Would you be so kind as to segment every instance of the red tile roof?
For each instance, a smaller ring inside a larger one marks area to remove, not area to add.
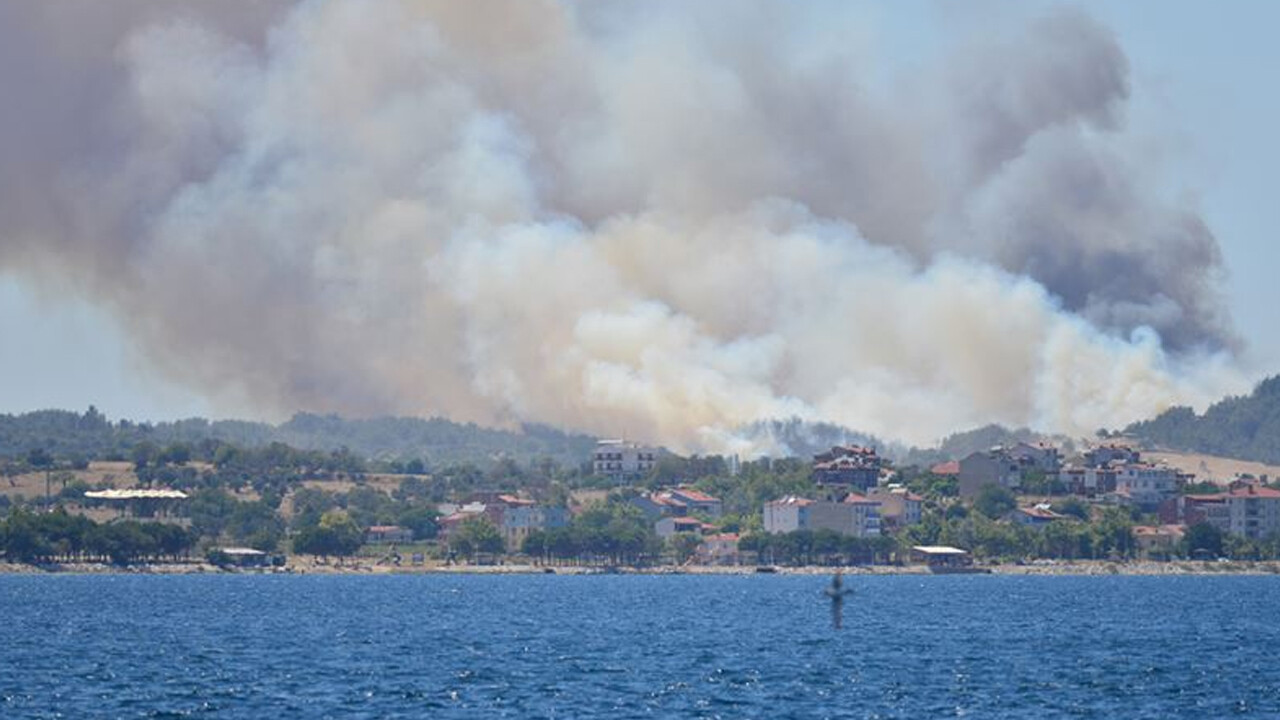
[[[931,467],[930,472],[936,475],[958,475],[960,471],[960,465],[959,461],[950,461],[937,464]]]
[[[669,492],[674,495],[698,503],[711,503],[720,502],[719,499],[701,492],[697,490],[685,488],[680,488]]]
[[[498,495],[498,500],[509,505],[532,505],[536,504],[534,501],[521,498],[507,494]]]
[[[872,504],[877,505],[881,504],[879,500],[871,499],[856,493],[850,493],[841,501],[846,504]]]
[[[1280,491],[1263,486],[1250,485],[1231,490],[1229,494],[1234,497],[1255,497],[1273,499],[1280,499]]]

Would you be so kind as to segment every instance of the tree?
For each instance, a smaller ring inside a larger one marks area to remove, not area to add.
[[[1183,538],[1184,553],[1189,556],[1197,552],[1210,554],[1215,557],[1223,556],[1224,538],[1222,531],[1212,524],[1205,522],[1200,522],[1188,528]]]
[[[1012,492],[1005,488],[994,484],[987,484],[981,488],[974,502],[974,509],[991,519],[998,519],[1004,516],[1016,507],[1016,499]]]
[[[450,546],[463,555],[472,556],[477,552],[486,553],[501,553],[504,549],[503,539],[497,528],[486,518],[482,516],[477,516],[462,522],[455,534],[450,537]]]
[[[162,463],[178,465],[183,465],[190,461],[191,457],[191,447],[183,443],[175,443],[165,448],[158,456],[158,461]]]
[[[1090,511],[1089,506],[1077,498],[1072,497],[1062,501],[1055,501],[1052,505],[1053,510],[1064,515],[1074,517],[1083,521],[1088,521],[1090,517]]]
[[[676,533],[667,539],[667,544],[671,551],[677,564],[682,565],[688,562],[696,553],[702,539],[699,535],[692,533]]]
[[[220,537],[238,504],[229,494],[221,490],[203,490],[192,495],[186,503],[187,514],[191,521],[191,528],[200,535],[214,539]]]
[[[414,540],[428,540],[436,537],[438,530],[438,525],[437,521],[439,514],[433,507],[425,506],[410,506],[401,511],[397,519],[398,524],[413,531]]]
[[[283,522],[267,503],[261,501],[236,503],[227,521],[225,530],[235,541],[265,552],[275,551],[284,532]]]
[[[141,470],[147,467],[157,460],[160,452],[155,444],[148,441],[143,441],[134,446],[131,454],[131,458],[135,465],[135,470]]]
[[[325,556],[347,556],[356,552],[361,545],[362,535],[360,529],[344,511],[332,510],[324,513],[318,524],[305,527],[294,537],[293,550],[298,553]]]
[[[30,450],[27,455],[27,462],[32,468],[41,469],[46,469],[53,465],[54,459],[52,455],[43,447],[38,447]]]

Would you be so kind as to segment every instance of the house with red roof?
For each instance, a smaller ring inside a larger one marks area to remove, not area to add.
[[[664,540],[678,533],[704,534],[715,530],[715,527],[692,517],[666,517],[657,521],[654,525],[655,535]]]
[[[1062,520],[1064,516],[1051,510],[1047,504],[1039,504],[1029,507],[1019,507],[1010,512],[1006,518],[1015,523],[1031,527],[1042,527],[1058,520]]]
[[[1167,558],[1175,554],[1185,533],[1185,526],[1164,524],[1155,526],[1135,526],[1132,531],[1140,554],[1148,558]]]
[[[695,558],[699,564],[708,565],[736,565],[740,563],[739,542],[739,535],[735,533],[719,533],[705,536],[696,551]]]
[[[719,517],[722,513],[722,501],[718,498],[689,487],[679,487],[659,494],[666,497],[666,499],[681,503],[686,507],[688,512],[700,514],[713,518]]]

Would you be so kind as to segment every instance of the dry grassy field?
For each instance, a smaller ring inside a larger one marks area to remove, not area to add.
[[[1201,454],[1167,451],[1144,451],[1143,457],[1155,461],[1162,461],[1184,472],[1194,473],[1199,481],[1208,480],[1226,484],[1242,474],[1249,474],[1260,478],[1265,475],[1270,482],[1280,478],[1280,466]]]

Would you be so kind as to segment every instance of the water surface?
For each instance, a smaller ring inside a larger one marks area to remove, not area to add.
[[[406,718],[449,717],[576,718],[678,717],[773,718],[1069,717],[1200,718],[1280,716],[1280,577],[851,577],[842,630],[833,630],[822,576],[0,576],[0,718]]]

